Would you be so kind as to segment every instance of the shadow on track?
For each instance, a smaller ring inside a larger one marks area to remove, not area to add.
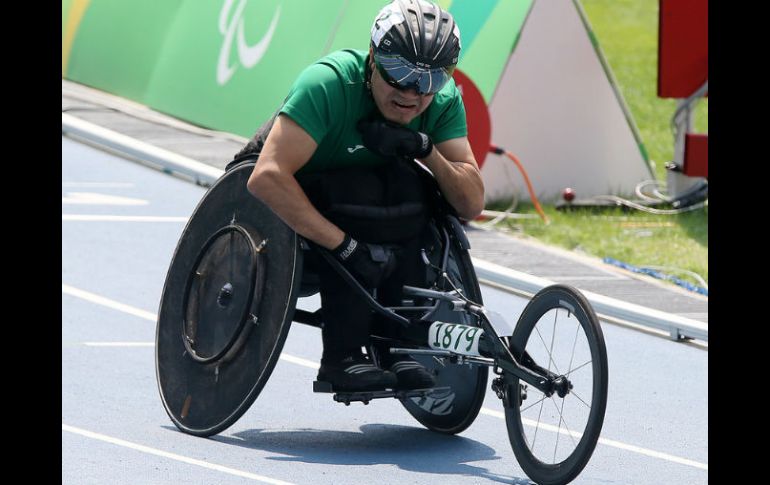
[[[518,485],[530,485],[529,479],[495,474],[485,468],[467,464],[476,461],[501,459],[492,448],[477,441],[460,436],[444,435],[420,428],[381,424],[367,424],[360,427],[360,432],[307,429],[273,431],[274,430],[254,429],[235,433],[231,436],[215,436],[209,439],[232,445],[273,452],[282,455],[267,458],[273,460],[347,466],[381,464],[393,464],[404,470],[432,474],[477,476],[502,483]]]

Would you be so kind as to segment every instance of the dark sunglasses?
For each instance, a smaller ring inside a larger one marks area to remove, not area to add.
[[[429,69],[417,67],[400,56],[387,56],[374,54],[375,64],[380,75],[389,85],[399,90],[414,89],[418,94],[423,95],[435,94],[443,88],[451,77],[454,70],[454,66],[447,68],[437,68]]]

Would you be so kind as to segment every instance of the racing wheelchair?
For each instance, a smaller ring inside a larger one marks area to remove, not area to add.
[[[527,476],[540,484],[564,484],[574,479],[585,467],[595,448],[603,423],[607,398],[608,368],[604,339],[597,317],[585,297],[571,286],[555,285],[544,288],[529,301],[512,329],[502,315],[484,307],[479,285],[469,254],[470,244],[458,219],[448,210],[436,210],[425,230],[421,252],[426,283],[423,287],[405,286],[400,306],[382,307],[332,255],[293,232],[266,206],[247,191],[246,184],[256,162],[247,160],[232,167],[208,190],[187,223],[171,261],[161,299],[156,336],[156,376],[163,405],[173,423],[185,433],[203,437],[220,433],[238,420],[256,400],[275,367],[292,322],[322,327],[322,310],[311,312],[295,308],[297,299],[318,293],[318,278],[306,261],[322,257],[350,284],[350,291],[364,295],[373,311],[405,327],[399,339],[371,335],[370,354],[377,362],[379,349],[410,354],[436,376],[437,385],[431,389],[336,392],[327,382],[313,382],[314,392],[330,393],[335,401],[348,404],[395,397],[416,420],[430,430],[450,434],[460,433],[473,423],[481,408],[487,389],[489,368],[494,374],[490,388],[502,402],[510,445]],[[444,201],[434,181],[434,198]]]

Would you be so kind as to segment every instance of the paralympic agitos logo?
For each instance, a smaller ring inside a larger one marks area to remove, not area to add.
[[[254,67],[263,57],[269,46],[280,16],[280,4],[277,8],[267,31],[256,44],[250,45],[246,44],[243,13],[246,6],[247,0],[238,0],[233,12],[236,0],[225,0],[219,15],[219,31],[225,37],[221,48],[217,65],[217,83],[222,86],[230,80],[238,67],[238,63],[230,64],[230,59],[233,48],[234,39],[237,34],[237,58],[241,65],[248,69]]]

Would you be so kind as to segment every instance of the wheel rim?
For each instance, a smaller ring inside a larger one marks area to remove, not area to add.
[[[540,483],[556,484],[571,481],[584,468],[595,448],[603,423],[608,379],[606,351],[600,326],[587,301],[576,290],[559,285],[544,290],[534,298],[522,315],[510,344],[517,359],[524,359],[524,350],[536,363],[558,375],[567,376],[573,388],[562,398],[556,393],[549,397],[533,387],[508,375],[506,418],[511,444],[519,462],[526,473]],[[522,387],[526,385],[526,399],[519,400]]]
[[[250,314],[258,314],[262,283],[264,278],[264,263],[255,242],[247,231],[236,225],[229,225],[218,230],[204,245],[199,254],[187,281],[183,307],[186,311],[182,327],[182,341],[191,358],[203,365],[218,361],[230,351],[237,351],[233,344],[244,341],[242,333],[250,328],[246,323]],[[259,287],[255,293],[255,285]]]
[[[586,429],[593,408],[595,381],[593,360],[589,343],[584,330],[574,313],[564,308],[556,308],[545,312],[533,327],[526,344],[526,350],[534,360],[555,374],[566,376],[573,388],[562,398],[556,393],[548,397],[533,386],[521,385],[520,389],[526,389],[526,398],[520,406],[521,431],[530,451],[541,463],[554,465],[566,461],[575,452]]]

